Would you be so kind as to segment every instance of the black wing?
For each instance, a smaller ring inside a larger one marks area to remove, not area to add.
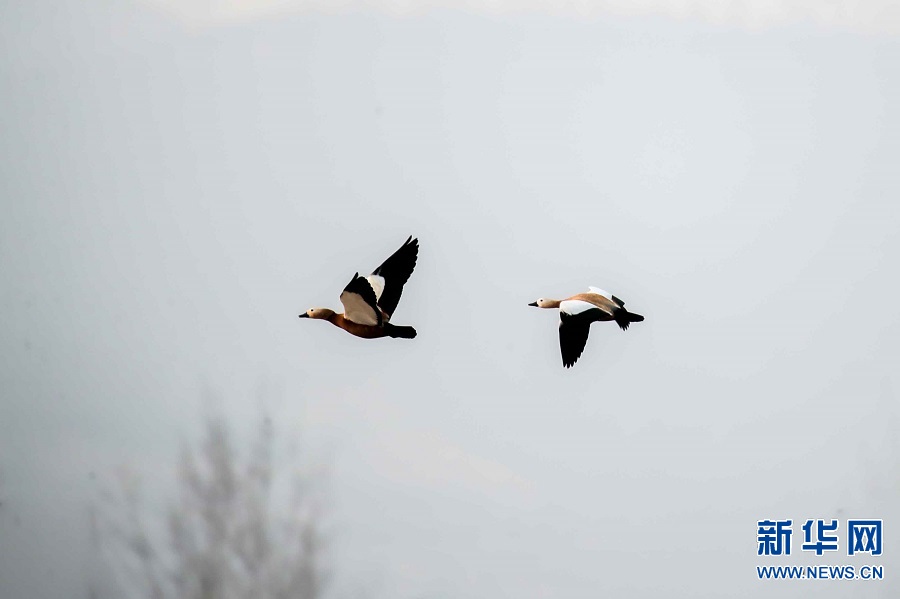
[[[372,275],[383,277],[384,287],[378,300],[378,306],[389,316],[393,314],[399,302],[402,293],[403,287],[408,280],[416,265],[418,250],[418,241],[410,236],[402,246],[373,271]]]
[[[377,300],[375,292],[367,279],[356,273],[341,294],[340,298],[345,310],[345,319],[361,324],[382,326],[382,315],[377,305]]]
[[[584,350],[589,334],[591,324],[603,312],[598,309],[592,309],[575,315],[570,314],[560,311],[559,337],[561,354],[564,367],[569,368],[574,365]]]

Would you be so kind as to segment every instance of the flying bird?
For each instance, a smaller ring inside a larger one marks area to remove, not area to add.
[[[363,277],[356,273],[340,295],[340,300],[344,308],[343,315],[327,308],[312,308],[299,315],[300,318],[306,318],[327,320],[336,326],[355,336],[368,339],[386,337],[412,339],[416,337],[416,330],[410,326],[399,326],[391,324],[390,320],[399,302],[403,288],[415,268],[418,251],[418,240],[410,236],[403,245],[368,276]]]
[[[589,334],[590,326],[593,322],[614,320],[622,330],[627,330],[631,322],[642,322],[645,317],[625,310],[625,303],[614,295],[595,287],[590,287],[588,292],[575,295],[563,300],[558,300],[541,298],[527,305],[542,308],[558,308],[560,316],[559,337],[562,360],[565,369],[573,366],[583,352]]]

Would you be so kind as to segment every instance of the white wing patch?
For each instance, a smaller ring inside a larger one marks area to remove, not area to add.
[[[344,307],[344,318],[358,324],[369,325],[373,326],[378,324],[377,316],[373,308],[359,295],[355,293],[345,291],[340,296],[340,300]]]
[[[591,309],[595,309],[598,307],[586,301],[578,300],[565,300],[560,303],[560,311],[565,313],[568,315],[576,315]]]
[[[385,279],[379,275],[371,274],[366,277],[369,283],[373,289],[375,293],[377,300],[381,300],[380,299],[384,289],[385,283]]]
[[[589,292],[597,294],[605,297],[611,301],[613,301],[612,296],[610,293],[597,287],[589,286]]]

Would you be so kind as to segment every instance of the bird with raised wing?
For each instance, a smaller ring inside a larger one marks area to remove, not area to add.
[[[355,336],[369,339],[386,337],[412,339],[416,337],[416,330],[410,326],[399,326],[391,324],[390,320],[399,302],[403,287],[408,280],[416,265],[418,250],[418,240],[410,236],[403,245],[368,276],[363,277],[356,273],[340,295],[340,300],[344,308],[344,314],[339,313],[327,308],[313,308],[299,315],[300,318],[306,318],[326,320]]]
[[[563,365],[567,368],[572,367],[582,354],[589,334],[590,326],[593,322],[608,321],[614,320],[622,330],[627,330],[631,323],[644,321],[644,316],[625,310],[625,303],[615,296],[599,288],[589,287],[588,292],[575,295],[562,300],[540,298],[528,306],[551,309],[558,308],[560,317],[559,328],[559,339]]]

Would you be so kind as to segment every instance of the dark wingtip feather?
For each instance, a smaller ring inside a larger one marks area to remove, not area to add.
[[[401,247],[372,272],[384,278],[384,288],[377,304],[388,314],[393,315],[401,296],[403,288],[414,270],[416,265],[419,247],[417,239],[410,235]]]

